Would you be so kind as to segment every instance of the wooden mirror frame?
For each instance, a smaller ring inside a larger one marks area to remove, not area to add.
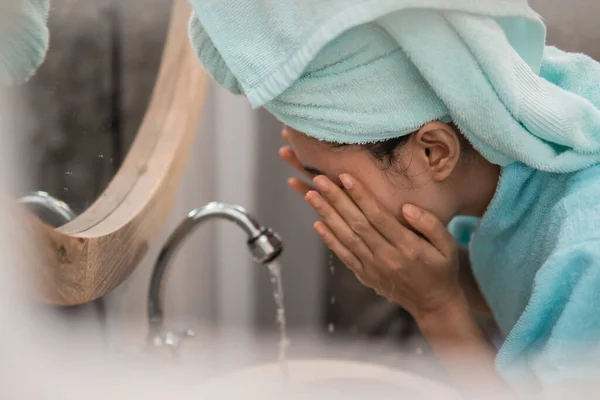
[[[48,304],[66,306],[85,304],[104,296],[127,278],[140,262],[154,239],[166,221],[189,158],[193,140],[198,127],[209,79],[196,57],[188,39],[187,30],[191,9],[186,0],[174,0],[168,35],[157,80],[149,106],[135,140],[121,167],[109,185],[91,207],[66,225],[55,230],[27,212],[25,216],[27,232],[39,239],[40,248],[31,259],[36,285],[36,296]]]

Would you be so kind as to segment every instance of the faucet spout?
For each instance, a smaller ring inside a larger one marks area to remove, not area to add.
[[[166,273],[171,264],[174,257],[184,242],[203,222],[213,219],[225,219],[233,222],[241,228],[248,236],[247,244],[254,260],[261,264],[267,264],[279,257],[283,249],[283,242],[277,234],[269,229],[262,226],[242,207],[220,203],[210,203],[204,207],[191,211],[183,222],[176,228],[163,247],[155,264],[151,279],[148,302],[148,315],[151,333],[157,334],[160,330],[164,319],[163,302],[163,295]]]

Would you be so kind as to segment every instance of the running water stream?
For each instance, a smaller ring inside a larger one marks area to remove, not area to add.
[[[287,365],[287,351],[291,343],[287,335],[286,319],[284,303],[284,294],[282,282],[282,270],[281,265],[277,260],[267,265],[270,273],[271,281],[273,285],[273,291],[276,308],[276,321],[279,326],[280,332],[280,339],[278,345],[278,359],[285,379],[288,374]]]
[[[332,278],[332,280],[335,275],[335,266],[333,252],[329,251],[328,264],[329,271]],[[335,326],[333,323],[329,323],[327,328],[329,333],[332,334],[335,332]],[[335,295],[333,293],[330,298],[330,305],[334,305],[336,301]]]

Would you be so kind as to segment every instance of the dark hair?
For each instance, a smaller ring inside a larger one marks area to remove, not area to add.
[[[343,148],[353,146],[358,146],[368,151],[373,159],[384,169],[388,169],[391,167],[396,165],[396,158],[399,150],[407,144],[416,132],[414,132],[407,135],[382,141],[357,145],[353,145],[336,143],[329,143],[334,148]],[[471,146],[467,139],[461,134],[457,126],[453,123],[447,124],[450,126],[458,133],[462,149],[469,149]],[[404,166],[406,170],[409,166]]]
[[[413,134],[411,134],[378,142],[367,143],[358,145],[354,145],[335,143],[330,143],[331,146],[335,148],[344,148],[352,146],[358,146],[368,151],[373,159],[380,164],[385,169],[387,169],[394,165],[396,160],[397,151],[407,144]]]

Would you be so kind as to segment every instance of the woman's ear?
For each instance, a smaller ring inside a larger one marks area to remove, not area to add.
[[[457,166],[461,156],[461,142],[457,132],[450,125],[439,122],[434,122],[426,125],[419,130],[415,135],[413,141],[416,150],[424,155],[427,169],[428,167],[429,176],[436,181],[440,182],[448,179]]]

